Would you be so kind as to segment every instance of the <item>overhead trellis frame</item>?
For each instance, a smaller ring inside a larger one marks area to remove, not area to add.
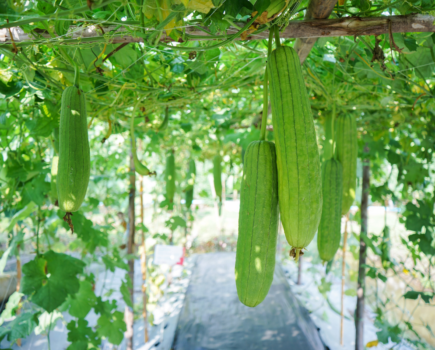
[[[302,61],[306,58],[317,38],[326,37],[351,36],[376,35],[391,33],[420,32],[435,32],[435,17],[430,15],[415,14],[414,15],[372,17],[363,18],[357,17],[348,17],[337,19],[317,19],[298,21],[291,21],[284,31],[280,33],[281,38],[301,38],[298,51]],[[26,33],[19,27],[4,28],[0,30],[0,47],[12,44],[10,32],[12,34],[14,43],[18,46],[49,44],[64,45],[95,43],[99,42],[120,43],[128,43],[143,42],[143,36],[138,32],[134,35],[123,27],[115,30],[116,26],[103,27],[104,32],[110,34],[102,35],[98,26],[78,27],[71,26],[69,34],[52,38],[50,34],[45,32],[38,33],[38,37],[31,33]],[[196,26],[186,28],[186,34],[193,40],[214,40],[221,37],[209,35],[207,27],[202,31]],[[269,31],[265,30],[258,33],[254,33],[248,36],[247,40],[267,39]],[[164,33],[160,40],[166,43],[169,39]],[[227,30],[230,35],[239,30],[231,28]],[[196,50],[207,49],[207,47],[197,47]],[[222,39],[226,37],[221,35]]]

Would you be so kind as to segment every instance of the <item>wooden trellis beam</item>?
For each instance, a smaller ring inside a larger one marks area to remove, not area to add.
[[[305,20],[318,19],[325,19],[329,17],[337,1],[338,0],[310,0],[305,16]],[[298,38],[295,43],[294,48],[297,52],[302,65],[303,63],[313,47],[317,40],[317,38]]]
[[[286,29],[280,34],[281,38],[310,38],[314,39],[322,37],[354,36],[375,35],[390,33],[423,32],[435,32],[435,16],[418,14],[416,15],[373,17],[364,18],[354,17],[349,17],[338,19],[321,19],[297,21],[290,22]],[[49,44],[58,45],[85,44],[97,42],[120,43],[144,42],[142,37],[132,35],[124,29],[117,29],[113,26],[103,28],[107,36],[102,36],[99,27],[90,26],[85,28],[71,27],[68,36],[51,38],[48,33],[38,33],[38,38],[29,33],[25,33],[20,27],[12,27],[11,31],[15,44],[19,46]],[[9,29],[0,29],[0,47],[12,44]],[[202,36],[191,40],[211,40],[206,33],[196,28],[186,28],[186,34]],[[268,31],[264,31],[258,34],[251,34],[247,40],[268,39]],[[231,28],[227,31],[230,35],[238,31],[236,29]],[[161,40],[168,41],[163,34]]]

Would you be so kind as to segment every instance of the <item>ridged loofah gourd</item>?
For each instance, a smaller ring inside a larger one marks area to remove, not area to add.
[[[343,183],[342,166],[338,160],[332,158],[324,162],[322,168],[323,203],[323,207],[321,219],[318,231],[317,241],[320,258],[324,261],[329,261],[333,259],[339,247],[341,238],[342,196],[343,191],[342,186]]]
[[[90,151],[88,137],[87,117],[85,96],[83,91],[74,86],[65,89],[62,96],[59,135],[59,162],[57,180],[58,202],[60,208],[68,213],[76,212],[80,207],[86,195],[90,174]]]
[[[275,261],[279,210],[278,209],[278,180],[275,145],[271,142],[265,141],[254,141],[249,145],[245,154],[244,170],[240,200],[239,223],[239,233],[238,237],[235,269],[237,290],[240,301],[247,306],[254,307],[261,303],[267,295],[273,280]]]
[[[301,249],[306,248],[312,240],[317,230],[320,220],[322,209],[322,191],[320,163],[314,123],[301,69],[299,57],[293,48],[285,46],[280,46],[272,52],[268,61],[268,67],[270,86],[270,94],[277,159],[279,197],[281,218],[288,243],[293,247],[291,254],[297,259]]]

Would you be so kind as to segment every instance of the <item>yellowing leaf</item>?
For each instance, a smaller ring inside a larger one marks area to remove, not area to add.
[[[158,6],[156,0],[147,0],[144,4],[142,10],[144,14],[148,19],[152,19],[154,17],[161,22],[165,20],[170,14],[172,12],[171,7],[171,0],[158,0]],[[174,18],[165,26],[166,34],[169,35],[176,26],[176,19]],[[178,0],[177,3],[184,2],[189,0]]]
[[[197,11],[203,13],[208,13],[214,6],[211,0],[190,0],[186,6],[185,1],[182,0],[186,7],[191,10]]]
[[[175,4],[179,4],[182,3],[186,8],[189,2],[189,0],[175,0],[174,2]]]
[[[375,341],[371,341],[366,344],[367,349],[368,348],[375,347],[377,346],[379,342],[378,340],[373,340]]]
[[[162,20],[164,20],[168,17],[171,12],[170,4],[171,6],[170,0],[160,0],[162,17]],[[171,32],[173,28],[174,29],[176,26],[176,21],[174,17],[165,27],[166,33],[168,36]]]
[[[142,11],[147,18],[150,19],[155,15],[156,11],[156,2],[153,0],[145,0]]]
[[[259,24],[265,24],[271,21],[279,16],[283,10],[287,7],[289,0],[272,0],[271,3],[267,9],[257,18],[255,22]],[[251,15],[255,16],[257,13],[256,11]]]

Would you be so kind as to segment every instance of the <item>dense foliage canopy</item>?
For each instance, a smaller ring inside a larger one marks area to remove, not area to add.
[[[94,276],[85,269],[94,261],[101,261],[112,272],[116,267],[128,270],[122,250],[125,214],[127,210],[132,172],[129,157],[131,149],[130,118],[134,117],[139,159],[158,175],[146,179],[144,191],[153,197],[156,215],[166,211],[168,203],[164,196],[165,160],[168,152],[174,151],[177,171],[177,205],[167,223],[172,232],[193,219],[179,203],[184,194],[189,158],[205,163],[203,174],[210,173],[210,160],[217,154],[223,155],[224,173],[233,176],[232,189],[239,190],[243,151],[251,141],[259,138],[263,104],[263,90],[268,41],[255,36],[276,24],[283,31],[290,21],[302,20],[308,5],[307,1],[247,0],[139,0],[129,1],[107,0],[54,0],[23,1],[0,0],[0,30],[13,35],[20,27],[27,39],[0,43],[0,231],[9,234],[0,238],[4,248],[0,271],[8,256],[19,255],[20,247],[37,254],[36,258],[24,266],[21,290],[36,305],[0,331],[0,339],[6,336],[12,341],[26,336],[38,324],[37,316],[68,310],[75,319],[68,324],[68,339],[76,343],[70,349],[85,349],[90,343],[97,348],[103,336],[116,345],[122,341],[125,325],[115,303],[96,296],[92,288]],[[435,33],[424,33],[388,33],[378,36],[319,38],[302,67],[316,125],[319,147],[322,154],[325,120],[332,115],[351,114],[357,118],[360,157],[370,161],[372,173],[371,202],[383,204],[390,200],[402,211],[402,220],[410,234],[401,238],[406,251],[402,260],[382,257],[382,236],[371,231],[367,240],[370,252],[380,257],[368,269],[370,277],[382,280],[412,271],[416,284],[406,279],[405,299],[417,299],[433,306],[435,257],[434,172],[432,161],[435,142]],[[60,103],[63,90],[74,83],[77,69],[80,87],[86,94],[91,148],[91,180],[85,202],[73,218],[75,241],[67,236],[68,223],[61,221],[64,215],[50,198],[50,174],[55,131],[59,124]],[[389,1],[347,0],[335,6],[330,18],[433,14],[435,4],[429,0]],[[405,338],[422,348],[426,346],[409,317],[405,323],[385,317],[385,308],[377,308],[380,343]],[[100,317],[96,328],[90,328],[84,318],[92,308]],[[281,10],[268,19],[263,13],[273,3],[278,3]],[[19,308],[21,294],[8,304],[9,317]],[[125,301],[129,303],[129,281],[127,276],[122,286]],[[194,197],[211,198],[209,188],[204,186]],[[426,339],[433,333],[428,323],[423,326]],[[293,46],[295,39],[282,38],[282,45]],[[127,35],[136,39],[131,43],[123,43],[121,38]],[[67,250],[80,253],[76,258],[62,253]],[[98,32],[96,37],[86,37],[86,31]],[[157,276],[150,267],[150,284]],[[273,140],[273,129],[269,128],[267,139]],[[156,240],[165,240],[167,236],[159,234]],[[107,215],[98,216],[103,207]]]

